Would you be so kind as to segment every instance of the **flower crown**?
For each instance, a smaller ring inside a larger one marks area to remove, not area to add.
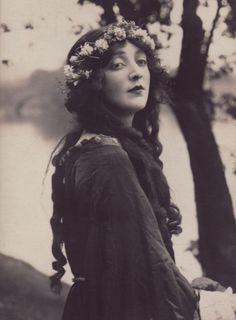
[[[94,42],[85,42],[85,44],[81,45],[69,59],[69,64],[64,66],[64,73],[66,80],[67,84],[72,84],[77,87],[81,81],[89,78],[93,70],[87,70],[82,68],[82,64],[87,57],[92,58],[97,58],[109,49],[109,47],[112,43],[122,41],[128,39],[134,39],[140,42],[144,45],[151,50],[155,50],[155,43],[153,39],[148,35],[147,31],[137,26],[134,21],[128,22],[124,20],[123,21],[109,26],[104,34]]]

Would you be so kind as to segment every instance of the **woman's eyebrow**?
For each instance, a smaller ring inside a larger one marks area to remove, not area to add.
[[[122,50],[118,50],[118,51],[113,52],[112,57],[116,56],[117,55],[127,55],[127,52],[126,52]],[[144,51],[140,49],[137,49],[135,53],[135,56],[137,54],[141,54],[146,55]]]
[[[141,49],[137,49],[136,52],[136,54],[141,54],[146,55],[146,53]]]
[[[125,51],[119,50],[120,51],[113,52],[112,57],[116,56],[117,55],[124,55],[127,53]]]

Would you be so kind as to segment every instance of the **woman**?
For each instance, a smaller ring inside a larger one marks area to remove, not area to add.
[[[69,52],[65,73],[69,91],[66,105],[68,110],[77,115],[78,129],[67,135],[64,145],[53,161],[56,169],[52,179],[54,210],[51,222],[54,237],[53,244],[53,253],[56,260],[52,266],[58,272],[51,278],[54,289],[64,273],[65,258],[60,247],[65,244],[66,255],[74,277],[74,283],[68,296],[63,315],[64,320],[80,319],[85,320],[167,320],[177,319],[192,320],[196,309],[196,297],[192,288],[176,267],[171,239],[171,235],[180,232],[181,216],[177,207],[171,203],[169,188],[162,170],[162,164],[159,158],[161,151],[161,145],[158,139],[158,120],[159,104],[158,99],[164,91],[165,75],[159,64],[155,50],[155,44],[146,31],[138,27],[132,22],[123,21],[88,33],[78,40]]]

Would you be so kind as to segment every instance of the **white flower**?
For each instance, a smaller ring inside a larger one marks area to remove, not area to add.
[[[88,71],[84,71],[84,73],[83,73],[86,79],[88,79],[90,76],[92,72],[92,70],[86,70]]]
[[[87,56],[91,55],[93,51],[93,47],[88,43],[86,43],[82,46],[81,46],[79,54],[81,56]]]
[[[98,39],[95,43],[95,48],[102,52],[103,51],[107,50],[109,47],[108,42],[104,39]]]
[[[72,71],[74,71],[72,66],[68,65],[65,65],[64,68],[64,74],[68,79],[73,77],[74,72]]]
[[[72,63],[77,61],[78,60],[78,56],[73,55],[73,56],[70,57],[70,62]]]
[[[153,39],[149,36],[147,31],[143,29],[139,28],[137,29],[133,29],[133,28],[129,30],[129,32],[128,36],[130,36],[132,38],[137,38],[153,50],[155,49],[155,43]]]
[[[146,30],[139,28],[135,30],[132,31],[134,32],[132,32],[135,37],[144,37],[144,38],[148,37],[148,34]]]
[[[79,79],[80,75],[79,77],[79,74],[75,73],[72,74],[72,79],[74,80],[75,79]]]
[[[124,40],[126,38],[126,34],[125,30],[119,27],[114,27],[114,30],[113,28],[112,32],[117,40],[119,41],[120,40]]]

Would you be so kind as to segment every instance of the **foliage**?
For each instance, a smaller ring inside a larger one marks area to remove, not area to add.
[[[0,25],[0,29],[4,32],[10,32],[11,31],[9,27],[6,23],[1,23]]]
[[[90,2],[92,2],[103,7],[104,9],[104,14],[103,19],[104,17],[106,23],[109,23],[115,20],[115,13],[113,10],[114,5],[116,4],[118,5],[120,14],[127,19],[132,20],[141,24],[151,22],[159,21],[163,24],[170,25],[170,13],[172,9],[173,5],[173,0],[124,0],[118,1],[112,0],[108,1],[104,0],[95,0]],[[80,0],[76,3],[83,4],[85,0]]]

